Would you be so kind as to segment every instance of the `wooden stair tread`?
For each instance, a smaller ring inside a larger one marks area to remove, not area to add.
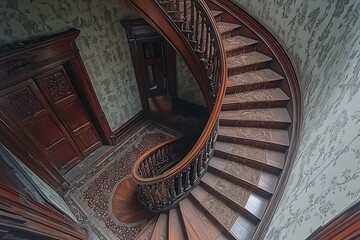
[[[225,94],[222,107],[223,110],[232,109],[256,108],[267,107],[279,107],[283,106],[288,102],[290,98],[279,88],[274,88],[270,89],[263,89],[250,91],[231,94]]]
[[[242,164],[238,162],[228,160],[214,156],[211,160],[209,164],[210,170],[215,170],[215,171],[226,175],[239,182],[246,184],[246,186],[252,188],[257,189],[265,193],[273,194],[279,177],[273,174],[268,173],[252,167]]]
[[[256,221],[260,221],[263,215],[268,204],[268,200],[262,197],[257,194],[252,192],[248,189],[244,188],[221,177],[210,172],[207,172],[203,177],[201,181],[204,184],[219,196],[225,198],[229,203],[235,205],[245,216],[245,214],[251,218],[255,219]]]
[[[201,186],[197,186],[191,193],[193,197],[202,208],[213,218],[224,228],[228,231],[231,236],[236,239],[248,239],[244,237],[244,232],[240,230],[242,223],[246,222],[245,227],[251,231],[252,231],[251,236],[257,225],[253,223],[240,214],[240,213],[216,196],[209,192]]]
[[[182,220],[178,208],[174,208],[174,209],[169,210],[169,219],[168,223],[169,225],[168,227],[169,231],[168,235],[170,240],[186,240],[186,236],[185,229],[183,229]]]
[[[259,42],[256,40],[245,37],[239,35],[229,38],[223,39],[223,45],[226,52],[235,51],[233,50],[239,49],[256,44]]]
[[[229,77],[226,84],[227,87],[226,92],[231,93],[239,92],[262,88],[276,87],[281,80],[283,80],[283,77],[275,72],[269,69],[262,69],[260,70],[247,72],[235,75]]]
[[[218,140],[223,141],[245,144],[249,144],[257,146],[263,146],[261,147],[267,146],[268,149],[282,150],[286,150],[290,143],[288,131],[286,130],[278,129],[260,128],[242,127],[224,126],[220,126],[219,131]]]
[[[222,11],[214,10],[210,10],[212,15],[214,18],[217,17],[223,13]]]
[[[179,203],[180,208],[183,220],[187,235],[188,239],[206,239],[213,240],[217,239],[222,234],[222,230],[211,220],[210,220],[205,216],[203,211],[195,206],[187,197]]]
[[[240,214],[230,207],[220,199],[210,193],[205,189],[201,186],[199,184],[191,193],[191,194],[202,207],[207,212],[222,225],[225,229],[229,231]]]
[[[136,237],[135,239],[138,240],[150,240],[153,232],[155,228],[155,226],[157,222],[158,216],[156,216],[152,218],[145,226]]]
[[[251,109],[237,110],[221,111],[219,115],[220,125],[245,126],[251,126],[258,127],[256,126],[264,127],[281,128],[285,129],[291,124],[291,119],[288,113],[286,108],[266,108],[264,109]]]
[[[225,22],[219,22],[217,23],[220,34],[224,35],[237,29],[241,27],[241,25]]]
[[[269,62],[273,59],[272,58],[268,56],[255,51],[247,53],[241,54],[227,58],[227,66],[228,70],[232,70],[234,69],[241,68],[254,65],[257,65],[261,63],[265,63]]]
[[[152,235],[151,240],[168,239],[168,213],[161,213],[159,216],[157,221]]]
[[[245,165],[255,166],[262,169],[270,172],[276,174],[280,173],[283,168],[285,159],[285,154],[281,152],[260,148],[255,147],[247,145],[217,141],[215,145],[215,155],[225,159],[228,159],[233,161],[240,162]]]

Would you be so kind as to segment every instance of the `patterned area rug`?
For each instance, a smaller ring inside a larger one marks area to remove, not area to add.
[[[147,220],[129,224],[129,223],[120,222],[112,213],[111,199],[118,183],[122,180],[130,176],[132,166],[135,160],[148,149],[166,140],[173,138],[178,134],[170,130],[149,122],[143,126],[133,135],[123,143],[114,147],[114,150],[100,162],[94,166],[84,175],[73,183],[71,189],[66,193],[65,198],[71,209],[81,223],[89,226],[99,239],[134,239],[147,222]]]

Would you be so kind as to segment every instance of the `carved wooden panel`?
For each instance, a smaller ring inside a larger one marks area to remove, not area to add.
[[[74,93],[74,91],[73,90],[62,71],[55,73],[44,80],[44,84],[53,100],[56,101],[70,95]]]
[[[38,84],[48,101],[63,123],[70,135],[81,152],[84,157],[88,155],[102,145],[100,138],[89,117],[84,106],[79,97],[74,90],[71,80],[66,71],[62,66],[61,66],[45,72],[35,77]]]
[[[45,159],[46,159],[56,168],[63,173],[84,157],[51,107],[47,102],[43,95],[33,80],[34,79],[29,79],[21,83],[15,85],[4,90],[0,91],[0,103],[3,108],[11,119],[17,124],[22,131],[20,133],[25,135],[30,138],[43,154]]]
[[[11,94],[7,96],[8,99],[10,103],[16,112],[24,119],[25,119],[30,116],[42,109],[42,107],[31,92],[30,92],[28,88],[25,88]]]

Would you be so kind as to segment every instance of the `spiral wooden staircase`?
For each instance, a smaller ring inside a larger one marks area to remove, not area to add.
[[[273,36],[254,19],[229,1],[203,0],[127,0],[128,4],[134,8],[164,36],[181,54],[196,78],[207,102],[211,115],[203,132],[198,138],[183,138],[169,141],[161,144],[148,151],[135,163],[132,174],[138,186],[139,201],[148,209],[156,215],[138,235],[137,239],[261,239],[263,235],[283,190],[291,165],[291,161],[297,142],[296,136],[300,125],[300,98],[297,80],[290,62],[282,48]]]

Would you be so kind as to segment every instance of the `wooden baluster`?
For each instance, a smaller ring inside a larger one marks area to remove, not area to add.
[[[193,185],[197,180],[198,178],[198,158],[197,156],[195,161],[194,161],[192,165],[192,170],[193,168],[191,179]]]
[[[204,36],[205,22],[205,18],[202,18],[201,26],[200,39],[200,52],[203,52],[204,51],[203,46],[204,48]],[[200,58],[202,58],[201,56]]]
[[[210,29],[211,28],[207,28],[206,31],[206,42],[205,53],[204,58],[206,61],[205,65],[205,69],[208,70],[208,64],[207,64],[209,60],[209,44],[210,38],[209,40],[210,31],[209,33]]]
[[[186,192],[191,186],[190,183],[190,167],[187,167],[185,171],[183,172],[185,176],[185,179],[184,186]]]
[[[200,41],[199,28],[201,18],[200,15],[199,11],[194,10],[196,11],[196,16],[195,31],[195,37],[196,43],[195,50],[199,50],[200,45]]]
[[[209,52],[208,63],[208,67],[209,75],[208,73],[209,78],[212,78],[213,76],[213,71],[212,73],[213,67],[212,69],[213,57],[213,53],[214,47],[213,49],[214,41],[216,39],[212,38],[210,41]]]
[[[182,1],[184,2],[184,26],[185,26],[184,30],[188,30],[188,20],[187,5],[187,0]]]
[[[184,191],[182,183],[182,174],[178,174],[180,175],[177,175],[175,179],[176,183],[176,189],[178,193],[178,195],[182,195]]]
[[[177,196],[175,189],[175,185],[176,183],[175,178],[174,178],[170,180],[170,192],[172,200],[176,200],[175,199]]]
[[[194,27],[195,21],[195,13],[196,11],[194,1],[191,1],[190,14],[191,14],[190,23],[190,29],[192,33],[191,34],[191,40],[195,40],[195,25]]]

